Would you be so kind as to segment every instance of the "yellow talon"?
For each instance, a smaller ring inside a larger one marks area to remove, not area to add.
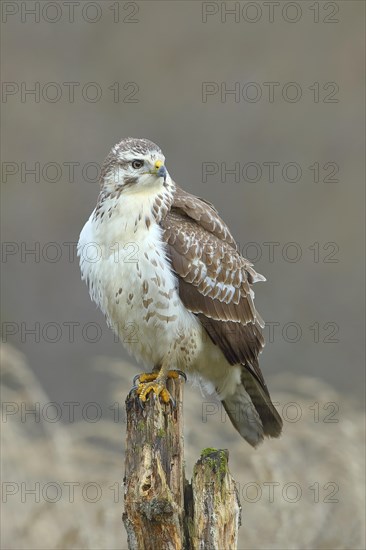
[[[139,397],[141,401],[145,402],[152,391],[156,396],[160,396],[161,400],[165,403],[169,403],[170,399],[170,395],[168,391],[164,385],[160,383],[154,382],[146,382],[144,383],[140,383],[136,391],[136,392]]]
[[[166,404],[170,402],[174,402],[169,392],[166,387],[165,380],[169,378],[172,379],[177,379],[181,375],[185,377],[184,373],[180,371],[174,370],[170,370],[164,378],[159,378],[159,372],[147,373],[143,373],[135,377],[134,382],[138,380],[138,384],[136,392],[142,402],[146,402],[147,398],[152,391],[156,396],[160,397],[162,402]]]
[[[138,380],[140,384],[145,382],[149,382],[157,379],[159,374],[158,370],[157,372],[147,373],[141,373],[140,375],[136,376],[134,380]],[[168,378],[174,379],[178,378],[180,374],[183,375],[185,374],[180,371],[174,370],[169,370],[166,376]]]
[[[144,382],[148,382],[152,381],[156,379],[158,375],[158,373],[143,373],[138,376],[138,379],[141,385]]]

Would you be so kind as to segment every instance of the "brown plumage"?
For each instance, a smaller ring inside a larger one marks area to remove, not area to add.
[[[197,316],[212,341],[219,347],[230,364],[242,366],[241,381],[253,404],[262,422],[264,435],[277,437],[281,434],[282,421],[271,401],[270,396],[258,363],[258,356],[264,345],[263,331],[264,323],[255,308],[251,284],[264,278],[256,273],[250,262],[241,256],[234,239],[226,225],[211,204],[176,187],[171,208],[160,223],[164,231],[163,237],[167,245],[168,255],[179,282],[179,295],[185,307]],[[232,412],[241,400],[240,393],[223,403],[234,426],[250,443],[257,444],[242,433],[241,419]]]

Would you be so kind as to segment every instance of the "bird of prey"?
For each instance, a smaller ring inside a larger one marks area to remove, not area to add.
[[[101,169],[101,189],[96,207],[82,230],[78,245],[82,278],[87,282],[91,297],[105,314],[107,321],[131,354],[151,368],[151,374],[140,374],[137,392],[141,401],[145,401],[151,392],[167,403],[170,397],[166,385],[167,377],[177,377],[178,369],[196,375],[216,392],[235,428],[254,447],[266,436],[279,437],[283,423],[272,402],[258,363],[258,356],[264,345],[263,330],[264,324],[254,305],[252,283],[265,280],[241,254],[231,233],[212,204],[185,191],[174,182],[165,166],[165,157],[157,145],[146,139],[126,138],[112,148]]]

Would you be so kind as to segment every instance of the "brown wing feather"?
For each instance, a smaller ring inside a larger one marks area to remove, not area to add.
[[[173,208],[180,210],[182,214],[186,214],[189,218],[198,222],[200,226],[216,236],[223,241],[226,242],[236,249],[236,244],[234,239],[226,225],[220,217],[212,204],[185,191],[178,186],[177,185],[174,197]]]
[[[187,309],[196,314],[212,340],[222,351],[230,364],[243,364],[255,377],[264,389],[268,392],[256,358],[264,345],[262,332],[263,322],[255,308],[249,283],[264,279],[254,271],[251,264],[240,255],[233,237],[225,224],[211,206],[177,187],[172,209],[161,222],[164,232],[163,236],[167,246],[167,250],[174,270],[178,276],[180,297]]]

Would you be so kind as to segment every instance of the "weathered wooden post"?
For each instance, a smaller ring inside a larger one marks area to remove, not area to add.
[[[176,404],[175,408],[170,405],[164,405],[157,399],[150,397],[142,408],[137,396],[133,393],[126,398],[127,426],[125,468],[125,508],[123,519],[127,532],[129,550],[234,550],[237,546],[237,539],[240,522],[240,505],[234,481],[228,470],[228,452],[224,450],[208,449],[204,450],[194,468],[192,483],[186,482],[184,470],[183,420],[183,390],[184,382],[180,379],[168,380],[168,388]]]

